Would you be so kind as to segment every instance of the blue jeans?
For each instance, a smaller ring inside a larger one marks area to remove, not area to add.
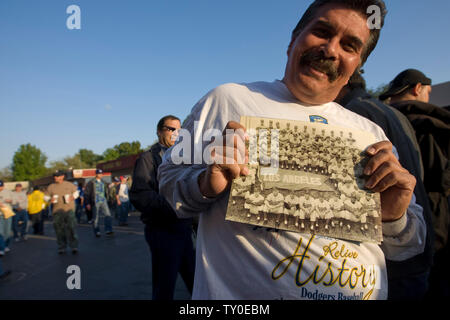
[[[13,218],[5,219],[4,218],[2,214],[0,217],[0,251],[4,251],[5,248],[10,246],[9,245],[11,240],[12,222]]]
[[[15,210],[14,209],[15,215],[13,218],[13,229],[14,237],[15,239],[19,237],[19,232],[21,237],[24,237],[27,233],[28,218],[28,214],[26,210],[19,210],[21,211]],[[18,223],[23,222],[20,224]]]
[[[106,202],[96,203],[93,211],[94,219],[93,227],[94,229],[94,233],[96,233],[100,232],[99,223],[99,219],[100,213],[103,213],[104,217],[104,231],[107,232],[112,232],[112,219],[110,211],[107,202],[105,201]]]
[[[128,218],[128,214],[130,210],[130,202],[128,201],[126,202],[122,202],[117,208],[119,216],[119,223],[126,223]]]

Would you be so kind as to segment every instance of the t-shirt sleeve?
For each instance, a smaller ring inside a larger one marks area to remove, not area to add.
[[[240,121],[240,115],[237,109],[238,105],[230,92],[238,85],[231,84],[218,87],[207,94],[195,105],[185,122],[175,145],[165,152],[162,163],[159,167],[158,171],[159,191],[167,200],[179,217],[190,217],[206,211],[217,198],[207,198],[202,195],[198,183],[199,175],[206,170],[209,159],[203,156],[209,152],[204,152],[214,137],[221,136],[226,124],[230,121]]]

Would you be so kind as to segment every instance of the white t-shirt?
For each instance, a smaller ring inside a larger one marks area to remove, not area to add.
[[[188,217],[199,214],[195,277],[192,299],[387,299],[387,281],[385,257],[394,260],[404,260],[423,252],[426,231],[421,207],[415,204],[415,197],[403,218],[395,222],[383,224],[384,243],[380,246],[373,243],[359,243],[295,232],[261,228],[225,220],[229,191],[214,199],[209,199],[200,194],[197,177],[206,169],[206,164],[173,164],[171,154],[176,145],[166,152],[158,173],[160,191],[165,197],[180,217]],[[242,115],[249,116],[310,121],[309,116],[322,116],[329,124],[372,132],[378,141],[387,140],[381,128],[372,122],[332,102],[319,106],[307,106],[300,104],[281,81],[244,84],[225,84],[211,91],[196,104],[184,124],[184,128],[190,131],[192,138],[192,150],[202,150],[211,142],[202,140],[204,131],[213,128],[222,131],[229,120],[239,122]],[[195,152],[191,152],[191,163],[198,163]]]
[[[7,203],[6,201],[13,201],[13,195],[11,191],[5,188],[1,191],[0,192],[0,203],[5,206],[11,207],[11,203],[9,202]]]
[[[128,185],[126,184],[120,184],[118,195],[121,202],[128,202],[129,200],[129,194]]]

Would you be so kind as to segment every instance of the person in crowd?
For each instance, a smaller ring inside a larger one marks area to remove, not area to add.
[[[26,191],[24,191],[21,184],[17,183],[15,186],[15,190],[12,194],[12,204],[15,215],[13,218],[13,231],[14,241],[27,240],[28,222],[29,219],[27,210],[28,204],[28,200],[27,196]]]
[[[28,211],[31,222],[33,229],[33,234],[44,235],[43,222],[43,211],[45,207],[44,192],[40,191],[38,186],[34,186],[32,193],[28,195]]]
[[[116,188],[116,199],[117,207],[119,218],[119,226],[127,226],[128,215],[130,211],[129,188],[128,189],[127,179],[125,176],[121,176],[120,179],[120,183]]]
[[[4,255],[10,251],[10,245],[12,237],[12,228],[13,214],[11,205],[13,196],[11,191],[5,188],[4,182],[0,179],[0,256]]]
[[[78,225],[81,222],[84,210],[84,196],[83,183],[81,182],[77,182],[75,183],[74,183],[77,188],[77,189],[79,196],[75,201],[75,207],[76,205],[75,213]]]
[[[450,111],[429,103],[432,80],[422,72],[416,69],[407,69],[399,74],[391,81],[387,91],[380,96],[380,100],[387,100],[391,106],[405,115],[414,129],[416,137],[420,147],[424,171],[424,186],[430,201],[435,239],[434,243],[435,247],[434,266],[431,272],[429,297],[450,297],[450,277],[447,272],[450,267],[450,250],[448,242],[450,223]]]
[[[287,51],[287,62],[284,76],[281,81],[223,85],[211,91],[196,104],[184,123],[183,140],[189,133],[193,140],[189,160],[178,161],[185,150],[177,143],[166,152],[158,172],[159,190],[179,217],[200,216],[197,244],[198,251],[193,295],[193,299],[308,299],[306,292],[320,292],[321,295],[336,299],[357,295],[363,299],[387,299],[388,286],[385,259],[403,261],[423,252],[426,230],[421,207],[414,202],[415,177],[400,165],[389,141],[379,126],[333,102],[356,69],[361,68],[377,43],[386,13],[384,2],[375,0],[316,0],[308,8],[294,30]],[[245,159],[245,128],[238,122],[243,115],[313,122],[318,121],[332,125],[371,132],[377,141],[364,150],[370,158],[363,172],[367,175],[366,186],[371,191],[380,193],[383,225],[383,241],[382,245],[366,242],[355,243],[332,237],[320,237],[312,234],[283,231],[274,236],[272,230],[256,229],[243,223],[232,223],[225,220],[230,187],[233,179],[248,174],[248,165],[238,158]],[[221,130],[223,136],[214,136],[215,144],[226,144],[227,139],[235,142],[225,154],[211,155],[215,162],[198,164],[198,150],[204,152],[211,142],[204,133],[211,129]],[[378,6],[380,14],[379,28],[369,28],[367,11],[370,6]],[[348,282],[352,270],[359,270],[359,274],[372,274],[372,284],[359,277],[353,277],[352,284]],[[335,248],[343,248],[355,254],[353,259],[339,259]],[[234,134],[227,133],[225,129],[234,130]]]
[[[423,214],[427,227],[426,247],[423,253],[402,262],[386,261],[389,287],[388,294],[390,300],[419,299],[423,298],[428,289],[428,279],[432,264],[433,250],[433,229],[431,217],[431,210],[423,182],[423,168],[419,146],[414,131],[410,125],[406,131],[401,122],[408,122],[406,117],[395,109],[370,96],[366,89],[366,84],[362,75],[357,71],[350,79],[348,83],[341,91],[336,101],[346,108],[371,120],[381,127],[398,152],[400,164],[415,176],[417,182],[414,192],[418,204],[423,207]]]
[[[114,218],[118,220],[119,218],[119,214],[117,204],[117,188],[120,184],[120,178],[118,177],[112,177],[112,182],[108,185],[108,189],[107,198],[109,208],[111,212],[114,212]]]
[[[108,206],[107,199],[107,185],[102,180],[103,170],[99,169],[96,169],[96,177],[92,180],[87,183],[85,192],[85,196],[86,206],[87,210],[93,210],[93,214],[94,218],[93,225],[94,233],[97,238],[101,236],[99,224],[99,220],[101,212],[104,216],[104,228],[106,235],[113,235],[112,217]]]
[[[52,204],[53,226],[55,231],[58,249],[58,254],[65,254],[68,246],[69,246],[73,254],[78,254],[78,237],[76,232],[75,199],[79,196],[76,186],[72,183],[65,181],[65,172],[61,170],[57,170],[53,175],[54,183],[49,185],[45,193],[45,199]]]
[[[158,142],[151,146],[150,150],[141,154],[137,160],[134,168],[130,193],[130,199],[135,208],[141,213],[141,219],[145,226],[145,238],[150,249],[152,265],[152,299],[157,300],[172,300],[178,273],[180,274],[190,293],[192,293],[195,267],[195,257],[192,239],[193,218],[180,219],[163,196],[159,194],[157,175],[158,168],[161,163],[164,152],[173,145],[181,125],[179,119],[171,114],[160,119],[157,125]]]
[[[87,223],[90,224],[94,223],[93,222],[93,209],[90,205],[88,208],[85,195],[86,186],[84,186],[83,189],[83,209],[86,214]]]

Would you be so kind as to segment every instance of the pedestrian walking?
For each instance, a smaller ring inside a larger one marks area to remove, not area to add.
[[[112,218],[110,210],[108,206],[107,199],[107,185],[102,181],[103,171],[100,169],[96,169],[96,175],[95,179],[91,180],[86,186],[85,194],[86,208],[89,210],[93,209],[93,219],[94,217],[93,225],[94,233],[97,238],[101,236],[99,225],[100,214],[104,214],[104,230],[107,235],[113,235]]]
[[[68,245],[71,249],[72,253],[75,254],[78,252],[78,239],[76,231],[75,204],[75,200],[78,196],[77,188],[71,182],[64,181],[65,175],[63,171],[58,170],[53,175],[55,183],[53,183],[47,188],[46,195],[51,202],[53,207],[52,213],[53,215],[53,224],[57,238],[58,254],[64,254]]]

